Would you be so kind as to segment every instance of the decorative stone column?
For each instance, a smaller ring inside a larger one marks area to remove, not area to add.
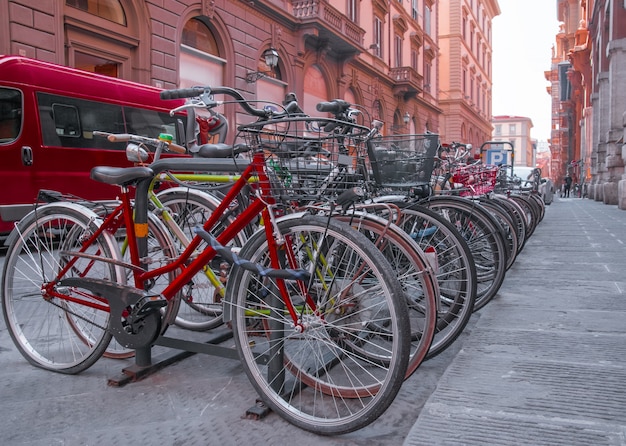
[[[621,179],[618,183],[618,208],[622,210],[626,210],[626,172],[622,174]],[[622,126],[623,124],[622,135],[621,156],[622,160],[626,160],[626,110],[622,115]]]
[[[619,201],[618,190],[618,184],[622,179],[624,172],[624,159],[622,155],[622,150],[624,130],[624,115],[626,100],[626,58],[626,39],[611,40],[608,45],[609,65],[609,126],[607,137],[606,165],[608,176],[604,185],[603,200],[605,204],[617,205]]]
[[[610,99],[609,76],[608,72],[603,72],[598,74],[598,98],[597,109],[594,109],[594,117],[597,117],[597,125],[594,129],[597,133],[596,157],[597,161],[596,170],[597,176],[595,193],[593,198],[597,201],[603,201],[604,183],[608,182],[608,173],[606,167],[606,150],[610,119],[609,113],[610,107]]]

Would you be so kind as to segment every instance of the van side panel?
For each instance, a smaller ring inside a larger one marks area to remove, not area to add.
[[[13,229],[11,221],[19,219],[31,209],[40,189],[49,189],[91,200],[114,200],[118,188],[95,182],[89,178],[90,170],[96,165],[131,166],[125,155],[125,143],[109,143],[105,138],[94,136],[93,131],[134,133],[155,138],[160,133],[171,133],[180,144],[184,139],[176,133],[175,120],[182,117],[169,117],[169,109],[182,105],[182,101],[162,101],[159,97],[160,89],[26,58],[11,56],[0,56],[0,174],[7,186],[0,188],[0,237]],[[8,122],[8,118],[18,115],[18,124]],[[20,107],[16,107],[16,91],[21,97]]]

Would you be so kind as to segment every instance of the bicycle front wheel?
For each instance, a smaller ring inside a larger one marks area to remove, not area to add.
[[[78,373],[88,368],[103,355],[111,339],[111,335],[107,330],[110,312],[93,307],[104,303],[88,292],[74,287],[56,287],[61,297],[46,296],[42,291],[44,285],[68,277],[88,277],[125,283],[124,275],[111,263],[96,261],[88,257],[74,258],[70,253],[79,251],[89,236],[98,228],[98,216],[84,207],[67,203],[58,203],[40,207],[20,221],[12,233],[2,275],[2,307],[7,328],[18,350],[33,365],[53,371],[70,374]],[[108,259],[120,259],[114,238],[103,235],[85,250],[85,254]],[[75,262],[62,278],[58,274],[72,258]]]
[[[344,223],[319,217],[286,218],[277,225],[285,240],[284,249],[279,253],[289,260],[288,267],[305,269],[312,275],[309,283],[285,281],[288,297],[278,291],[277,283],[235,266],[227,285],[226,301],[230,303],[235,341],[245,370],[254,387],[269,407],[291,423],[303,429],[326,435],[346,433],[364,427],[380,416],[392,402],[400,388],[406,372],[411,342],[407,305],[395,274],[381,252],[364,236]],[[241,256],[261,265],[270,266],[268,244],[264,232],[258,232],[242,247]],[[289,311],[291,304],[297,315],[296,321]]]

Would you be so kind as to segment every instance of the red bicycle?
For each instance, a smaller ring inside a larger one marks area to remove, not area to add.
[[[119,206],[104,216],[77,203],[61,202],[38,206],[14,227],[2,276],[2,305],[7,328],[21,354],[35,366],[63,373],[79,373],[94,363],[105,351],[112,337],[124,347],[137,349],[152,345],[172,318],[180,292],[198,272],[219,256],[232,264],[223,305],[224,320],[232,326],[236,348],[248,377],[267,405],[290,422],[306,430],[328,435],[349,432],[371,423],[390,405],[404,380],[411,342],[407,306],[395,273],[381,252],[362,234],[336,219],[304,213],[281,220],[283,207],[273,192],[274,172],[266,163],[266,149],[259,140],[238,179],[183,253],[172,252],[155,265],[149,251],[150,230],[147,191],[155,175],[165,171],[222,171],[235,169],[233,160],[163,159],[149,166],[123,168],[95,167],[90,176],[96,181],[119,186]],[[206,87],[163,92],[165,98],[200,96],[208,103],[216,94],[231,95],[249,114],[268,120],[274,112],[255,109],[235,90],[223,87],[213,89]],[[253,190],[249,205],[217,236],[210,234],[237,195],[246,188]],[[223,247],[241,231],[261,218],[262,225],[236,254]],[[358,134],[370,129],[354,126],[345,136],[360,144]],[[120,256],[121,233],[128,244],[130,262]],[[317,127],[321,133],[331,119],[327,119]],[[345,121],[331,124],[345,127]]]

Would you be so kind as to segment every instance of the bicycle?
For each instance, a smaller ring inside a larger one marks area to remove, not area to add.
[[[418,152],[409,145],[416,139],[428,140],[429,135],[395,135],[372,140],[370,144],[374,147],[368,152],[374,160],[380,154],[390,153],[392,157],[390,163],[402,162],[409,153],[415,160],[408,165],[413,172],[414,180],[409,182],[395,180],[399,173],[403,175],[403,169],[392,166],[388,171],[379,169],[378,175],[374,175],[376,186],[383,194],[395,194],[390,196],[383,196],[377,200],[393,200],[410,209],[428,208],[436,211],[446,220],[453,224],[470,249],[476,267],[478,284],[473,310],[478,310],[483,306],[496,294],[504,279],[507,257],[507,248],[504,231],[495,218],[477,203],[469,199],[448,195],[433,194],[433,183],[432,176],[435,166],[434,161],[442,149],[438,144],[438,138],[428,144],[424,143]],[[457,156],[463,145],[455,145]],[[461,150],[463,156],[467,156],[469,150]]]
[[[248,166],[187,248],[171,262],[153,269],[143,269],[148,231],[147,191],[155,175],[167,169],[188,171],[200,167],[204,159],[190,167],[189,160],[160,160],[150,166],[122,168],[97,167],[91,173],[93,180],[119,185],[121,205],[104,219],[76,202],[42,205],[17,224],[2,275],[4,317],[13,340],[25,358],[36,366],[64,373],[77,373],[89,367],[103,354],[112,336],[125,348],[148,348],[163,331],[161,310],[177,299],[178,293],[235,236],[260,214],[265,224],[244,245],[234,262],[224,298],[224,320],[233,327],[235,344],[248,377],[265,402],[288,421],[304,429],[328,435],[353,431],[372,422],[391,404],[405,377],[410,347],[408,314],[402,291],[386,258],[364,235],[333,219],[304,214],[297,218],[278,219],[280,209],[272,189],[262,145],[257,145]],[[209,231],[252,176],[258,177],[253,201],[215,238]],[[269,112],[252,108],[237,91],[225,87],[212,90],[207,87],[166,92],[164,96],[175,97],[224,94],[235,96],[247,113],[267,120]],[[143,289],[151,280],[172,272],[178,274],[159,294]],[[125,227],[131,262],[124,262],[114,235],[120,227]],[[127,285],[125,269],[132,270],[132,283]],[[210,245],[200,253],[196,251],[202,240]],[[136,190],[134,205],[130,197],[132,188]],[[42,328],[55,333],[45,338]]]

